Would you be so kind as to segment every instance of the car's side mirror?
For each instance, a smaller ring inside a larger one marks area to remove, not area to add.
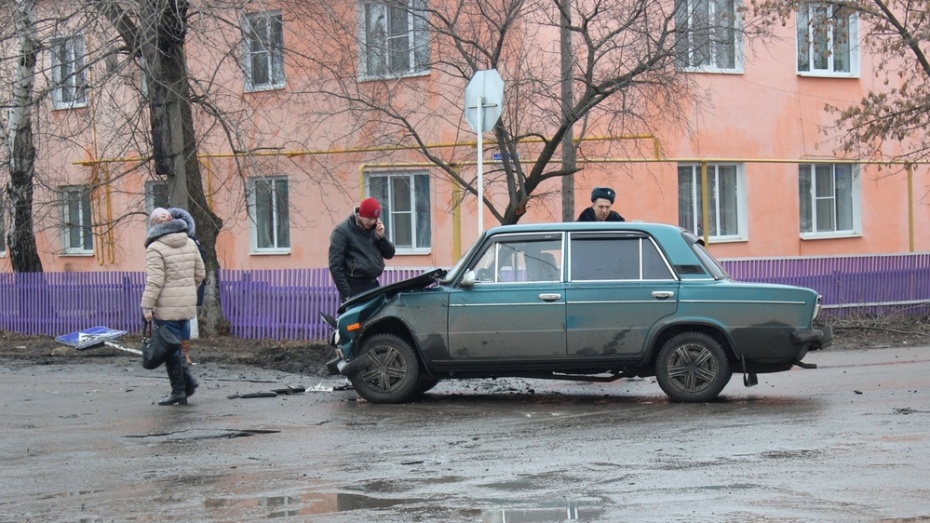
[[[464,288],[471,288],[475,285],[476,279],[476,275],[474,270],[467,270],[463,275],[460,281],[460,286]]]

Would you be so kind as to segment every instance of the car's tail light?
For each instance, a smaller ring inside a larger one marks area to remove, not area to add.
[[[816,301],[815,307],[814,309],[812,318],[812,322],[818,318],[822,309],[822,296],[818,294]]]

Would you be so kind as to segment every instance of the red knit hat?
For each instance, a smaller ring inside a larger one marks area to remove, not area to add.
[[[363,199],[359,207],[359,217],[370,219],[375,219],[379,218],[381,213],[380,206],[377,200],[372,197]]]

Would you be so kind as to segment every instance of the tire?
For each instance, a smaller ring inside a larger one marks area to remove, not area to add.
[[[419,363],[416,354],[407,342],[396,336],[388,334],[378,334],[364,341],[358,359],[359,363],[358,371],[349,377],[356,392],[362,397],[372,403],[403,403],[413,396],[419,381]]]
[[[659,352],[656,363],[656,378],[661,388],[673,401],[689,403],[708,402],[716,398],[732,377],[732,373],[726,353],[720,344],[708,335],[696,332],[686,332],[669,339]]]

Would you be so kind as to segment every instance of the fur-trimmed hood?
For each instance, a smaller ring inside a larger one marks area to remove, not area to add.
[[[166,210],[168,210],[172,217],[176,219],[180,219],[186,222],[187,226],[187,231],[190,237],[196,237],[196,228],[195,223],[192,217],[186,210],[179,208],[170,208]]]
[[[148,247],[152,242],[165,235],[180,232],[184,232],[190,237],[194,237],[195,233],[195,225],[192,216],[185,210],[178,208],[170,208],[168,211],[174,219],[172,221],[154,225],[149,228],[145,242],[145,247]]]
[[[154,225],[149,228],[145,242],[145,247],[148,247],[151,243],[164,236],[170,234],[181,232],[188,234],[188,230],[186,222],[181,219],[175,219],[171,221]]]

